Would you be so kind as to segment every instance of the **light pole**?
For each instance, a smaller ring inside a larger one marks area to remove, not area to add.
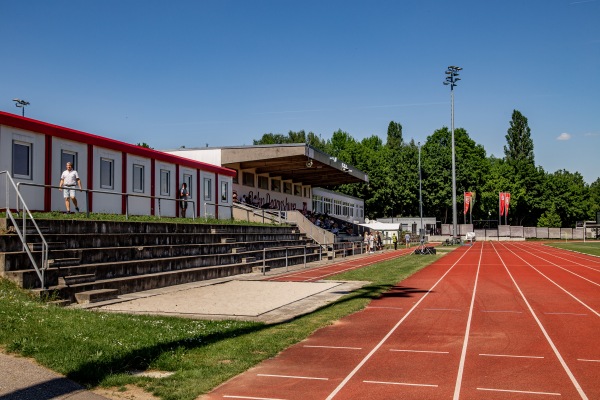
[[[419,141],[418,144],[418,155],[419,177],[419,193],[420,215],[420,230],[421,228],[420,235],[420,239],[422,245],[424,242],[424,236],[423,219],[422,198],[422,186],[421,165],[421,146]]]
[[[15,106],[19,108],[22,108],[22,116],[24,117],[25,110],[25,106],[28,106],[30,103],[24,100],[18,99],[13,99],[14,103],[15,101]]]
[[[458,72],[463,68],[455,66],[449,66],[445,73],[447,74],[446,79],[443,83],[446,85],[450,85],[451,91],[451,131],[452,153],[452,191],[453,213],[453,238],[457,236],[457,213],[456,190],[456,179],[455,156],[454,120],[454,94],[453,90],[460,78]]]

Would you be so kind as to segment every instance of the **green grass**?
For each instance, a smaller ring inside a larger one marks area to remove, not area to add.
[[[549,246],[551,246],[563,249],[580,252],[593,255],[600,256],[600,241],[589,241],[585,242],[558,242],[548,243]]]
[[[370,281],[368,285],[316,311],[286,323],[268,325],[250,322],[194,320],[168,317],[128,315],[60,308],[42,303],[7,281],[0,278],[0,346],[8,351],[35,358],[38,362],[88,387],[102,386],[123,388],[127,384],[137,385],[163,399],[193,399],[223,382],[309,336],[312,332],[337,320],[362,309],[372,300],[402,280],[442,256],[414,256],[410,255],[334,276],[330,279]],[[169,377],[158,379],[130,375],[128,371],[146,369],[176,372]]]
[[[32,212],[34,219],[78,220],[116,221],[121,222],[129,221],[132,222],[152,222],[198,224],[229,225],[273,225],[273,224],[254,222],[249,222],[241,220],[206,218],[197,218],[193,220],[190,218],[168,217],[162,217],[146,215],[130,215],[127,219],[125,215],[119,214],[89,213],[89,218],[85,212],[69,214],[56,211],[51,212]],[[0,212],[0,218],[6,218],[6,212]],[[16,221],[20,220],[15,216]]]

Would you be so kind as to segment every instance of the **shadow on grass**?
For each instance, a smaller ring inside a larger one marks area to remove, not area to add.
[[[106,361],[93,361],[81,364],[79,368],[67,374],[68,378],[87,386],[96,386],[109,376],[116,373],[126,373],[133,370],[146,370],[150,364],[166,352],[172,352],[176,350],[192,350],[208,346],[222,341],[241,337],[285,325],[301,319],[309,319],[316,313],[330,311],[334,308],[341,308],[335,315],[336,311],[332,310],[333,316],[328,322],[332,322],[364,308],[368,303],[344,310],[344,304],[359,300],[372,300],[387,297],[409,297],[418,293],[426,293],[427,290],[389,285],[368,285],[343,297],[337,301],[323,306],[307,314],[298,316],[285,322],[267,325],[255,325],[207,335],[188,338],[160,344],[154,346],[137,349],[125,355]],[[318,329],[328,324],[327,322],[314,327]],[[278,352],[284,350],[285,344],[281,348],[274,351]],[[272,355],[265,354],[265,359]],[[307,332],[306,337],[313,333]]]

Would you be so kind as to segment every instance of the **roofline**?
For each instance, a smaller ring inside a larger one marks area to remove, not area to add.
[[[231,169],[185,158],[160,151],[131,144],[84,132],[13,114],[0,111],[0,125],[3,125],[60,138],[84,143],[115,150],[135,155],[198,169],[232,177],[236,175],[236,171]]]

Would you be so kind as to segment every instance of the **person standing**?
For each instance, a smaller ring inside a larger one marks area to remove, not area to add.
[[[67,214],[71,214],[70,207],[70,202],[72,202],[75,207],[76,212],[80,212],[79,211],[78,205],[76,197],[75,188],[79,186],[79,190],[83,190],[82,189],[81,181],[76,170],[74,170],[71,162],[67,162],[66,166],[66,170],[61,174],[59,185],[59,190],[62,190]]]
[[[181,214],[182,218],[185,218],[188,205],[188,201],[189,193],[187,189],[187,185],[186,183],[182,183],[179,193],[179,205],[181,210]]]
[[[407,232],[405,235],[405,238],[406,248],[409,248],[410,246],[411,237],[410,233]]]
[[[374,253],[375,249],[375,238],[372,232],[369,232],[369,245],[370,253]]]
[[[394,250],[397,250],[397,247],[398,239],[395,233],[393,233],[392,237],[392,241],[394,246]]]

